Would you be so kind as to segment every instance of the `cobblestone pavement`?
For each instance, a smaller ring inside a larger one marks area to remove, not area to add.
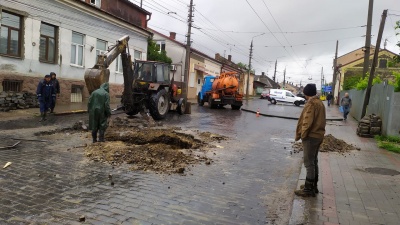
[[[357,123],[351,117],[347,122],[338,122],[333,125],[327,125],[327,133],[344,140],[349,143],[361,147],[361,151],[352,151],[347,154],[329,153],[320,153],[321,180],[319,189],[323,192],[316,197],[304,200],[296,197],[295,202],[305,205],[305,213],[303,218],[306,224],[357,224],[361,225],[376,224],[380,224],[395,225],[400,223],[400,155],[377,148],[376,142],[373,139],[361,138],[356,135]],[[338,114],[338,107],[327,108],[327,114]],[[301,179],[305,179],[305,175],[302,171]],[[297,224],[295,220],[291,220],[292,224]]]
[[[180,116],[172,114],[164,125],[182,126],[187,129],[195,129],[223,134],[230,137],[228,141],[219,143],[223,148],[215,149],[208,155],[216,161],[210,165],[195,165],[184,175],[161,175],[150,172],[130,171],[124,166],[114,168],[109,165],[88,161],[83,155],[82,148],[73,148],[89,141],[86,134],[61,134],[39,137],[50,141],[45,143],[23,141],[16,149],[0,150],[0,166],[12,161],[12,166],[0,170],[0,224],[81,224],[78,220],[81,215],[85,216],[85,224],[267,224],[287,224],[290,216],[294,188],[297,182],[301,156],[290,154],[290,147],[296,121],[256,117],[255,115],[227,109],[210,110],[206,107],[193,106],[191,115]],[[9,137],[39,138],[31,135],[35,132],[62,126],[70,121],[74,122],[86,115],[76,115],[71,117],[51,118],[47,126],[33,126],[29,120],[20,121],[23,125],[16,123],[0,123],[0,127],[13,126],[17,129],[0,130],[1,145],[10,143]],[[108,174],[112,174],[115,184],[111,185],[108,179]]]

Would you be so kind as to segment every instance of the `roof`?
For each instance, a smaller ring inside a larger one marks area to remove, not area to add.
[[[100,8],[93,5],[89,4],[84,1],[80,0],[74,0],[77,2],[81,4],[103,13],[105,14],[113,17],[139,29],[149,34],[152,34],[147,29],[132,23],[124,19],[106,11]],[[128,0],[123,0],[121,1],[127,2],[131,5],[148,15],[151,15],[151,13],[145,10],[134,4]]]
[[[149,15],[153,14],[152,13],[146,10],[141,7],[140,7],[132,2],[128,0],[120,0],[125,2],[127,3],[140,11],[141,11],[146,14]]]
[[[363,56],[361,57],[360,57],[356,59],[345,64],[343,64],[337,67],[343,67],[347,65],[351,64],[360,60],[364,58],[364,56]],[[390,53],[394,55],[399,55],[387,49],[380,49],[380,53],[381,52],[385,51]],[[351,52],[344,55],[346,55],[356,51],[360,49],[361,48],[354,50]],[[370,56],[374,55],[374,53],[371,53]]]
[[[274,81],[266,75],[255,75],[255,76],[259,81],[260,82],[264,83],[268,86],[266,87],[273,88],[280,88],[280,85]]]
[[[149,28],[147,29],[151,31],[151,32],[156,33],[156,34],[161,36],[166,39],[179,45],[182,47],[186,48],[186,45],[174,39],[170,38],[170,37],[159,32],[153,29]],[[196,49],[191,47],[191,52],[195,53],[204,57],[208,59],[217,63],[222,63],[204,53]]]

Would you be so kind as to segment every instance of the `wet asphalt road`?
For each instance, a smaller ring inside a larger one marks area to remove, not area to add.
[[[33,142],[21,144],[18,150],[0,151],[0,165],[12,160],[13,165],[0,174],[0,204],[0,224],[26,224],[30,222],[37,223],[72,224],[77,223],[79,216],[85,215],[86,224],[287,224],[289,220],[294,191],[299,173],[301,156],[290,154],[290,142],[293,138],[296,121],[273,118],[257,117],[251,113],[226,109],[210,109],[206,106],[202,107],[192,106],[192,115],[179,115],[171,113],[165,121],[164,125],[180,126],[184,129],[207,131],[231,137],[228,141],[219,143],[214,155],[210,152],[210,156],[215,162],[210,165],[196,165],[185,176],[175,175],[160,175],[149,172],[128,171],[127,167],[113,168],[109,165],[89,161],[83,156],[82,149],[73,149],[74,143],[68,142],[69,135],[64,133],[47,144]],[[49,122],[62,126],[71,120],[82,119],[82,114],[63,118],[55,118]],[[37,123],[35,117],[30,124],[28,119],[18,126],[18,122],[12,122],[17,129],[34,127],[31,123]],[[11,129],[0,131],[0,138],[12,135],[21,134],[20,130]],[[113,174],[115,185],[111,187],[107,174]],[[250,104],[264,104],[264,100],[253,100]],[[295,113],[290,105],[283,113]],[[29,128],[22,131],[29,132]]]

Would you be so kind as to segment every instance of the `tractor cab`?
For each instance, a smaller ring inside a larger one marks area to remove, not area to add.
[[[138,79],[137,80],[141,82],[152,83],[164,84],[169,85],[170,83],[170,65],[166,63],[159,62],[145,61],[137,61],[135,62],[134,71],[134,77]]]

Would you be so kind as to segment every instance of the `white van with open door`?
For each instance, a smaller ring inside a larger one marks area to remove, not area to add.
[[[276,89],[271,89],[269,94],[267,97],[267,98],[272,104],[276,104],[278,102],[291,103],[297,106],[299,106],[303,104],[305,104],[305,99],[301,97],[296,96],[291,92],[286,90]]]

